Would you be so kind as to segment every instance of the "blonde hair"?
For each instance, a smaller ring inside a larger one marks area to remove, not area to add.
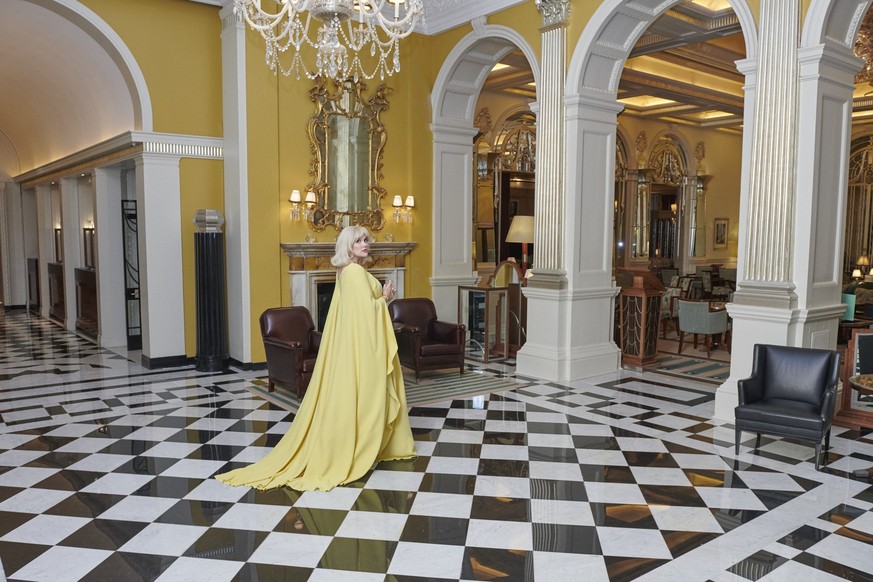
[[[365,227],[353,225],[345,227],[340,233],[337,239],[335,249],[335,253],[331,260],[331,264],[338,268],[343,267],[351,263],[354,256],[353,249],[353,243],[363,235],[372,240],[372,237],[369,232]]]

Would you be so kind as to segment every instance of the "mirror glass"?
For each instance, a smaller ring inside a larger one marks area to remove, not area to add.
[[[388,194],[380,184],[382,177],[382,156],[387,134],[379,116],[388,107],[387,94],[390,90],[382,83],[370,97],[364,97],[368,87],[364,82],[348,80],[340,83],[317,77],[309,97],[316,105],[316,113],[310,118],[308,129],[312,154],[310,173],[314,178],[307,186],[307,191],[316,193],[316,201],[307,208],[308,221],[313,229],[319,231],[331,226],[338,230],[350,224],[362,225],[372,230],[380,230],[386,224],[380,201]]]

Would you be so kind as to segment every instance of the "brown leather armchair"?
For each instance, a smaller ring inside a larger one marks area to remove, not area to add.
[[[276,385],[288,389],[295,388],[298,398],[303,398],[314,368],[322,334],[316,330],[309,310],[305,307],[298,307],[270,308],[263,312],[259,321],[265,349],[269,379],[269,391],[274,391]]]
[[[420,371],[457,367],[462,375],[464,371],[464,354],[466,338],[466,326],[438,320],[434,304],[430,299],[424,298],[395,299],[389,305],[389,312],[394,325],[401,365],[415,370],[416,380],[420,377]]]

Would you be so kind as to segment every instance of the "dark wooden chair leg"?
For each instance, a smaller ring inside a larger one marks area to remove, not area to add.
[[[684,332],[680,330],[679,333],[679,344],[677,353],[680,354],[682,353],[684,338]]]
[[[268,392],[272,392],[275,390],[275,386],[274,382],[272,378],[269,378],[268,381]]]
[[[760,444],[761,437],[761,433],[756,433],[756,437],[754,450],[757,451],[758,451]]]
[[[820,470],[820,463],[822,448],[822,444],[820,441],[815,444],[815,470],[818,471]]]
[[[740,444],[742,431],[739,429],[735,429],[735,455],[739,455],[740,449]]]

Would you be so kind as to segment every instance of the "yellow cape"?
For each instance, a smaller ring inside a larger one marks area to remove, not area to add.
[[[232,485],[246,485],[259,489],[287,486],[297,490],[329,490],[362,477],[378,461],[414,457],[416,453],[408,419],[405,393],[392,324],[379,282],[360,265],[353,263],[340,270],[326,321],[318,356],[308,388],[290,429],[271,452],[254,464],[216,476],[219,481]]]

